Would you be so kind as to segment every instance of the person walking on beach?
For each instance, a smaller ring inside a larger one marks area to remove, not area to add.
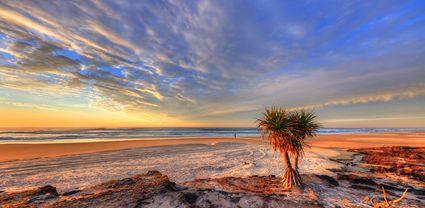
[[[236,140],[236,133],[234,133],[234,137]]]

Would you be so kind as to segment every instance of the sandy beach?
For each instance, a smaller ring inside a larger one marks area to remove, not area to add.
[[[158,139],[125,140],[123,141],[106,141],[74,143],[54,143],[48,144],[44,143],[38,144],[0,144],[0,162],[15,160],[21,160],[39,158],[45,158],[69,155],[93,153],[97,152],[135,148],[172,145],[193,144],[206,144],[210,145],[222,142],[251,143],[262,143],[263,141],[253,138],[240,139],[228,138],[207,138],[180,138]]]
[[[425,132],[403,132],[401,133],[377,133],[355,134],[341,134],[319,135],[314,138],[309,140],[308,143],[312,146],[328,148],[341,148],[345,149],[378,147],[387,146],[425,146]]]
[[[174,181],[181,182],[192,180],[197,178],[234,176],[239,177],[254,175],[280,175],[283,168],[280,154],[273,152],[266,142],[257,138],[191,138],[185,139],[137,140],[128,141],[58,144],[0,144],[0,160],[4,162],[0,163],[0,190],[11,191],[51,184],[64,191],[88,186],[113,179],[126,177],[152,170],[158,170],[167,175]],[[307,149],[305,157],[300,166],[301,172],[307,174],[311,173],[333,175],[326,169],[339,167],[342,165],[328,159],[332,157],[342,156],[346,154],[345,149],[355,148],[404,145],[402,146],[425,146],[423,133],[398,133],[396,134],[354,134],[320,135],[309,141],[311,148]]]
[[[0,190],[11,191],[42,186],[46,184],[50,184],[56,187],[61,191],[68,191],[73,189],[85,187],[111,180],[144,173],[150,170],[157,170],[169,176],[172,181],[179,182],[189,181],[197,178],[222,177],[226,176],[239,177],[254,175],[281,175],[283,167],[280,154],[272,151],[267,144],[251,144],[223,142],[212,145],[208,144],[186,144],[144,147],[65,156],[5,162],[0,164]],[[300,167],[304,173],[313,173],[332,174],[326,168],[337,168],[341,165],[326,158],[338,155],[340,151],[320,148],[312,148],[313,151],[308,151]]]
[[[202,137],[200,138],[179,138],[157,139],[149,139],[118,141],[88,142],[84,143],[58,143],[48,144],[44,143],[40,144],[0,144],[0,162],[15,160],[21,160],[62,156],[69,155],[93,153],[103,151],[107,151],[134,148],[148,147],[170,145],[195,144],[205,144],[210,145],[222,142],[229,142],[249,144],[263,144],[268,142],[255,137],[245,138],[210,138]],[[354,148],[379,147],[384,146],[425,146],[425,132],[406,132],[404,133],[379,133],[357,134],[337,134],[319,135],[312,139],[308,140],[308,144],[313,147],[350,149]]]

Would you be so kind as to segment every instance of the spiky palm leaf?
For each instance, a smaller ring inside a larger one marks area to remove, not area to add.
[[[292,138],[296,130],[297,124],[294,120],[290,118],[290,113],[287,113],[283,108],[275,107],[266,108],[262,118],[257,119],[258,124],[258,128],[261,133],[262,137],[268,139],[274,151],[278,150],[281,152],[289,151],[290,147],[287,141],[290,138]]]
[[[307,137],[312,137],[316,135],[318,130],[319,129],[321,125],[315,121],[317,116],[312,112],[306,112],[305,110],[301,110],[296,112],[298,119],[298,125],[299,125],[298,129],[301,133],[301,135],[303,138],[304,139]]]
[[[296,121],[293,122],[297,124],[295,130],[294,137],[290,140],[292,148],[291,151],[292,154],[296,154],[300,157],[304,157],[304,147],[308,146],[305,141],[306,138],[315,136],[317,132],[320,127],[320,124],[315,121],[317,116],[312,112],[308,112],[304,110],[299,110],[301,111],[296,111],[292,113],[291,117]]]

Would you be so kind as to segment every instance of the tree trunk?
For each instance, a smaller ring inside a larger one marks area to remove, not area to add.
[[[298,170],[299,155],[297,154],[296,154],[292,157],[293,161],[292,163],[293,165],[293,169]]]
[[[283,186],[288,189],[290,189],[295,186],[300,187],[302,187],[303,186],[302,182],[301,177],[297,169],[292,167],[288,153],[289,152],[284,152],[285,153],[282,153],[284,162],[286,167],[284,173],[282,177]],[[297,167],[297,163],[298,162],[294,163]]]
[[[283,160],[284,164],[285,162],[285,167],[286,169],[291,168],[292,168],[292,167],[289,157],[288,152],[284,152],[283,154],[282,152]]]

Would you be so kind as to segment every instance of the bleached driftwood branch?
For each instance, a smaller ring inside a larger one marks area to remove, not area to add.
[[[392,206],[392,205],[402,201],[407,195],[407,193],[408,189],[405,190],[400,198],[396,199],[397,200],[388,201],[386,192],[384,187],[382,187],[383,196],[385,201],[381,202],[374,202],[375,197],[371,198],[370,201],[373,204],[374,208],[388,208]]]

